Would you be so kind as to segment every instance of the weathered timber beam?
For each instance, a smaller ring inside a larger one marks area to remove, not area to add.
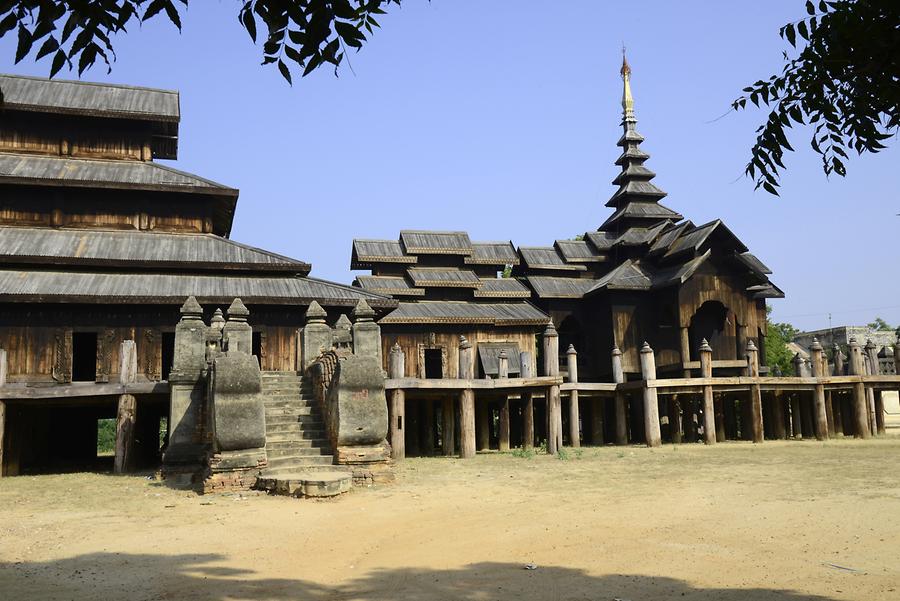
[[[8,384],[0,388],[0,398],[7,400],[34,400],[102,396],[119,396],[125,394],[166,394],[170,391],[168,382],[138,382],[129,384],[107,383],[100,384],[90,383],[83,383],[47,386],[28,386],[17,384]]]
[[[401,378],[385,379],[385,390],[402,389],[440,390],[488,389],[493,390],[504,389],[537,388],[562,384],[562,376],[542,376],[529,378],[510,378],[502,380],[494,379],[461,379],[457,378],[435,379]]]

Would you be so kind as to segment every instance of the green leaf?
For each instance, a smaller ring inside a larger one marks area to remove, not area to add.
[[[31,49],[33,41],[31,34],[22,24],[19,24],[18,31],[18,40],[15,58],[15,63],[18,63],[27,56]]]
[[[68,62],[68,58],[66,54],[63,50],[58,50],[54,56],[51,67],[50,78],[52,78],[61,70],[62,66]]]
[[[59,49],[59,44],[55,38],[51,36],[44,43],[41,47],[36,56],[34,60],[39,60],[45,56]]]
[[[278,68],[281,74],[287,81],[292,86],[292,78],[289,67],[282,61],[280,59],[278,62]]]
[[[242,9],[240,16],[240,21],[254,43],[257,41],[257,31],[255,18],[250,10]]]

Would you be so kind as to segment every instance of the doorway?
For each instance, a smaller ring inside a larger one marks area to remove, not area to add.
[[[443,372],[443,353],[442,349],[424,349],[425,379],[439,379],[444,377]]]
[[[98,338],[96,332],[74,332],[72,335],[72,382],[92,382],[96,381],[97,373],[96,369],[97,361],[97,350]]]
[[[163,332],[161,336],[161,341],[162,345],[161,352],[162,367],[161,376],[162,380],[168,381],[174,360],[175,338],[175,332]]]

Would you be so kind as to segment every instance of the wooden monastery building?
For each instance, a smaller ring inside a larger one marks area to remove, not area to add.
[[[307,306],[315,299],[335,319],[363,298],[379,312],[398,304],[382,295],[309,277],[310,264],[229,240],[239,191],[157,161],[177,159],[180,113],[178,92],[2,75],[0,81],[0,347],[7,356],[5,372],[0,371],[0,465],[4,475],[90,466],[96,459],[98,418],[116,418],[121,344],[130,339],[136,346],[137,433],[138,465],[155,465],[166,432],[159,422],[168,415],[168,380],[180,307],[191,294],[204,306],[207,321],[238,297],[250,308],[254,352],[264,371],[297,371],[297,334]]]
[[[497,377],[496,359],[499,349],[507,350],[509,378],[521,374],[520,351],[530,353],[534,368],[544,362],[536,336],[550,321],[558,334],[558,363],[563,374],[569,371],[569,356],[574,349],[579,381],[613,382],[610,351],[619,348],[624,379],[641,379],[640,352],[645,342],[654,349],[659,377],[700,376],[699,348],[705,339],[712,348],[712,367],[718,375],[740,375],[747,369],[746,348],[752,340],[765,358],[766,300],[784,295],[768,278],[771,271],[719,220],[699,226],[659,202],[667,195],[652,182],[655,175],[645,164],[649,157],[640,147],[643,137],[636,131],[628,63],[623,61],[623,134],[618,143],[621,153],[615,163],[621,170],[612,183],[618,188],[606,204],[613,213],[597,228],[573,240],[556,240],[551,246],[514,248],[512,243],[472,243],[465,232],[402,231],[399,240],[354,240],[351,269],[372,271],[355,279],[358,287],[398,298],[399,307],[382,318],[384,367],[388,370],[390,346],[399,345],[405,360],[404,377],[455,378],[460,335],[474,347],[474,377]],[[596,442],[613,439],[612,406],[606,410],[604,430],[595,434]],[[631,422],[642,421],[639,404],[635,404]],[[536,417],[539,439],[547,435]],[[632,427],[637,441],[643,428]]]

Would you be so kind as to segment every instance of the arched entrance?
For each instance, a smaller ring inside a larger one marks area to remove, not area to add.
[[[717,359],[725,359],[732,358],[735,343],[734,324],[730,323],[729,316],[730,311],[724,304],[718,301],[706,301],[698,309],[691,318],[689,329],[689,337],[692,360],[699,360],[699,348],[703,339],[707,340],[713,350],[713,357]]]

